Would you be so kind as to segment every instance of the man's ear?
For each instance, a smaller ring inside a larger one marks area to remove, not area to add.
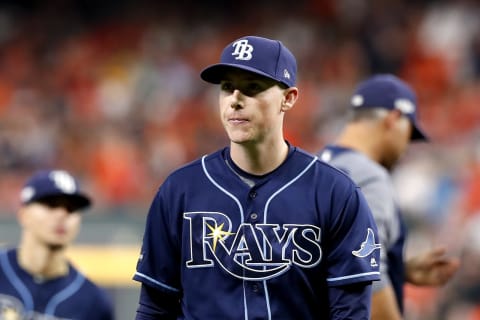
[[[394,110],[389,111],[387,115],[384,119],[384,122],[388,129],[394,127],[398,120],[402,117],[402,113],[398,110],[394,109]]]
[[[295,104],[298,98],[298,88],[296,87],[290,87],[290,88],[284,90],[284,97],[282,101],[282,104],[281,111],[285,112],[286,111],[290,110]]]

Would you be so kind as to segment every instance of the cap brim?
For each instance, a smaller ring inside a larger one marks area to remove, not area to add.
[[[62,198],[68,199],[68,201],[71,205],[71,206],[74,210],[75,211],[80,211],[85,209],[91,206],[92,202],[89,197],[79,193],[73,194],[66,194],[60,193],[62,194],[50,194],[44,195],[37,197],[31,198],[33,199],[29,201],[25,204],[28,204],[38,202],[46,201],[51,198],[64,197]]]
[[[219,84],[223,80],[225,80],[225,74],[230,71],[237,69],[245,70],[268,78],[273,80],[278,81],[267,74],[257,69],[246,66],[235,64],[218,63],[220,64],[215,64],[208,67],[203,70],[200,74],[200,76],[204,81],[215,84]]]
[[[413,129],[411,139],[413,141],[429,141],[429,139],[417,125],[413,124]]]
[[[71,197],[73,203],[76,210],[82,210],[87,208],[91,206],[91,200],[87,197],[83,195],[79,194],[74,194],[66,197]]]

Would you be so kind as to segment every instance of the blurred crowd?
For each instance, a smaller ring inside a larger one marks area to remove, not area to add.
[[[442,291],[409,288],[409,319],[480,319],[480,309],[475,309],[480,300],[480,239],[476,236],[480,229],[480,127],[480,6],[477,1],[339,0],[298,0],[294,4],[280,1],[244,1],[226,2],[206,1],[174,3],[118,0],[36,1],[0,1],[0,216],[12,216],[18,203],[18,193],[25,178],[38,168],[55,167],[69,169],[95,197],[95,211],[105,215],[127,214],[144,215],[157,188],[172,169],[227,144],[226,136],[219,123],[216,106],[217,88],[203,82],[198,75],[204,66],[217,61],[224,44],[242,35],[255,34],[280,39],[295,53],[299,66],[300,99],[294,110],[287,115],[287,140],[313,153],[334,137],[342,123],[355,84],[372,73],[387,72],[396,74],[410,83],[418,93],[420,123],[431,139],[430,143],[413,146],[394,174],[400,200],[411,228],[410,251],[417,251],[434,243],[445,243],[455,254],[464,256],[469,266],[462,269],[454,282]]]

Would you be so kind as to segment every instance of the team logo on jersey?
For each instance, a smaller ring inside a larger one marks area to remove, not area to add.
[[[0,294],[0,320],[72,320],[65,318],[58,318],[51,315],[47,315],[32,311],[26,312],[24,309],[23,303],[20,300],[13,296],[6,295]]]
[[[190,256],[186,263],[186,268],[205,268],[217,265],[234,277],[246,280],[263,280],[275,277],[287,271],[293,265],[305,268],[311,268],[320,263],[322,256],[322,250],[320,244],[320,238],[321,230],[317,226],[297,224],[256,224],[242,223],[236,230],[232,230],[232,223],[227,215],[217,212],[188,212],[183,215],[190,229]]]
[[[23,306],[21,302],[17,299],[13,297],[5,295],[0,295],[0,319],[3,320],[23,320],[23,316],[22,315]]]
[[[252,45],[249,44],[247,39],[242,39],[244,40],[239,40],[233,43],[232,46],[234,47],[234,51],[232,52],[232,56],[236,56],[235,59],[238,60],[251,60],[252,58],[252,53],[254,49]]]
[[[375,243],[375,236],[373,231],[370,227],[367,230],[367,235],[366,240],[362,242],[359,250],[352,251],[352,254],[357,257],[363,258],[369,255],[374,251],[381,248],[380,244]]]

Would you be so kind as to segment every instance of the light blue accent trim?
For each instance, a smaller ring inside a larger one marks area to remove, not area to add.
[[[248,320],[248,310],[246,302],[246,288],[245,286],[246,282],[247,281],[243,280],[243,290],[244,306],[244,319],[247,320]]]
[[[363,273],[352,275],[340,277],[331,278],[327,278],[327,282],[332,282],[349,279],[372,275],[380,275],[380,272],[378,271],[376,272],[371,272]]]
[[[8,260],[7,250],[0,255],[0,263],[6,274],[7,278],[20,295],[23,302],[25,311],[33,311],[34,307],[33,299],[28,289],[15,272],[12,267]]]
[[[266,203],[264,211],[264,224],[268,223],[267,222],[267,217],[269,205],[273,199],[275,197],[284,190],[296,181],[307,172],[314,163],[319,159],[316,155],[311,162],[295,177],[291,180],[270,196]],[[265,279],[263,282],[265,293],[266,302],[268,315],[268,319],[271,320],[271,310],[268,292],[268,287]],[[265,254],[266,248],[266,241],[264,238],[263,247],[263,251]],[[265,265],[264,268],[265,270]]]
[[[82,274],[78,273],[76,277],[71,283],[71,284],[53,296],[50,300],[45,308],[45,314],[53,316],[56,309],[59,304],[64,301],[77,292],[85,281],[85,279]]]
[[[203,170],[208,179],[212,182],[211,183],[224,193],[234,200],[237,205],[239,207],[242,223],[244,220],[244,215],[243,208],[239,200],[232,194],[225,189],[211,177],[206,167],[205,160],[207,156],[208,155],[204,155],[201,160]],[[244,284],[243,288],[244,294],[244,312],[245,320],[248,320],[248,308],[246,300],[246,289]],[[244,282],[245,284],[245,279]]]
[[[157,285],[175,292],[180,292],[180,290],[176,288],[169,286],[150,277],[142,273],[138,272],[136,272],[135,275],[141,278],[143,278]]]

